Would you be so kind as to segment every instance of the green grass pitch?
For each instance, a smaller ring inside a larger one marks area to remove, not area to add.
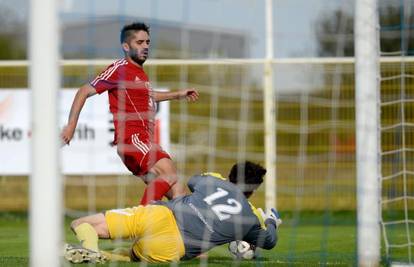
[[[279,240],[277,246],[270,251],[260,250],[261,257],[257,260],[237,262],[233,260],[227,250],[227,246],[218,247],[210,251],[208,255],[208,266],[307,266],[318,266],[322,265],[337,266],[355,266],[356,237],[355,216],[354,212],[338,212],[334,213],[312,212],[301,213],[287,212],[281,212],[284,222],[279,230]],[[0,213],[0,266],[28,266],[29,249],[28,244],[28,222],[26,214],[6,213]],[[68,227],[70,219],[67,218],[65,224],[65,234],[67,242],[75,243],[75,238]],[[207,259],[197,259],[180,263],[179,266],[196,266]],[[114,244],[109,241],[100,242],[102,248],[107,249],[113,248]],[[128,263],[123,263],[116,266],[136,266],[136,264]],[[149,266],[169,266],[169,264],[149,264]],[[84,264],[75,266],[88,266]],[[108,264],[100,266],[111,266]],[[69,263],[64,266],[71,266]]]

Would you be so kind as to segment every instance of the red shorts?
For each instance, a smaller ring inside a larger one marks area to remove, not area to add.
[[[133,174],[137,176],[141,176],[147,174],[151,168],[155,165],[156,162],[163,158],[170,158],[169,154],[162,149],[160,145],[153,143],[147,133],[143,132],[144,133],[135,133],[124,139],[124,141],[117,144],[117,151],[122,160],[125,165]]]

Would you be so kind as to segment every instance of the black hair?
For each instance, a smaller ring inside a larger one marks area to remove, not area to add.
[[[122,28],[120,35],[120,40],[121,44],[128,41],[128,40],[133,33],[139,31],[144,31],[150,34],[149,30],[149,26],[144,23],[140,22],[133,22],[133,23],[126,25]]]
[[[266,173],[266,169],[260,165],[249,161],[244,161],[246,162],[241,162],[234,165],[231,169],[228,177],[230,182],[240,186],[242,190],[246,197],[250,196],[253,191],[263,182],[263,177]]]

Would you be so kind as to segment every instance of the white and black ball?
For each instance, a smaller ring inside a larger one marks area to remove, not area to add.
[[[238,241],[234,241],[230,242],[228,248],[230,252],[235,259],[246,260],[250,260],[256,257],[256,249],[254,245],[252,245],[245,241],[237,240]]]

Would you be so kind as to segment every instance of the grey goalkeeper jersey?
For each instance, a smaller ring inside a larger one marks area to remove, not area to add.
[[[244,240],[252,244],[269,250],[275,246],[277,241],[275,221],[269,219],[265,221],[266,228],[262,227],[258,217],[254,214],[253,210],[248,201],[241,191],[233,184],[225,180],[216,177],[210,174],[193,176],[188,182],[188,186],[192,194],[174,199],[174,200],[167,202],[167,206],[173,211],[175,217],[185,245],[185,255],[182,259],[190,259],[216,246],[224,244],[236,240]]]

